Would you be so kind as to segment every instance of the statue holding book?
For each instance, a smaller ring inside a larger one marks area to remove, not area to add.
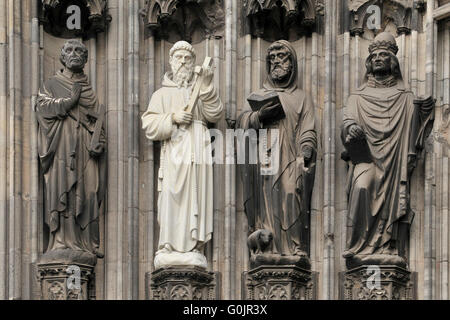
[[[345,110],[341,137],[346,150],[343,155],[343,159],[349,161],[348,197],[347,249],[343,254],[349,269],[362,265],[396,265],[402,267],[407,267],[407,249],[410,227],[414,214],[410,206],[410,178],[417,161],[417,154],[423,147],[425,139],[433,122],[434,112],[434,102],[431,97],[416,99],[411,91],[405,89],[396,54],[398,50],[395,39],[391,34],[384,32],[376,37],[369,48],[370,54],[366,61],[366,82],[349,97]]]
[[[296,52],[289,42],[282,40],[272,43],[267,51],[266,62],[268,76],[261,89],[253,93],[248,99],[251,109],[243,112],[236,121],[240,129],[267,129],[267,139],[258,138],[258,144],[272,141],[271,136],[275,129],[279,135],[275,145],[268,145],[269,158],[278,160],[278,170],[269,174],[263,172],[265,164],[261,160],[256,164],[247,163],[241,166],[241,174],[244,186],[244,203],[249,225],[249,243],[255,243],[249,247],[251,254],[251,267],[262,265],[296,265],[309,268],[310,218],[310,203],[314,181],[317,140],[315,128],[314,106],[311,98],[297,86],[298,72]],[[252,250],[261,247],[265,250]],[[270,154],[279,150],[278,154]]]

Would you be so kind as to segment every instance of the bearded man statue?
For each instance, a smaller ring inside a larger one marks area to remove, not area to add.
[[[407,267],[407,250],[410,227],[414,214],[410,206],[410,189],[411,175],[416,164],[418,152],[423,148],[424,140],[434,119],[434,101],[431,97],[424,99],[415,99],[414,94],[405,88],[396,55],[398,50],[395,39],[390,33],[383,32],[376,37],[369,48],[370,54],[366,61],[367,74],[365,83],[349,97],[345,108],[341,135],[346,151],[343,158],[349,161],[348,193],[347,249],[343,254],[349,269],[364,265],[396,265],[400,267]]]
[[[281,40],[273,43],[269,46],[266,57],[267,78],[262,88],[248,97],[257,96],[263,97],[277,95],[277,99],[266,103],[257,110],[246,110],[238,118],[237,127],[247,130],[267,130],[267,139],[259,136],[258,145],[272,141],[267,150],[274,163],[278,163],[278,169],[273,172],[264,172],[267,165],[260,160],[257,164],[246,163],[242,168],[241,175],[244,186],[244,204],[249,226],[249,241],[258,234],[272,234],[274,244],[266,245],[272,249],[261,254],[252,253],[250,264],[252,268],[262,265],[296,265],[310,269],[309,257],[310,231],[310,202],[314,183],[317,142],[313,101],[311,97],[297,86],[298,72],[296,51],[288,41]],[[274,132],[278,132],[278,139],[271,139]]]
[[[142,116],[143,128],[148,139],[162,142],[158,180],[158,220],[160,228],[158,248],[154,263],[156,269],[168,266],[195,266],[207,268],[207,261],[203,253],[204,245],[211,240],[213,229],[213,171],[211,144],[211,137],[207,127],[207,123],[216,123],[221,119],[224,110],[217,91],[213,83],[213,71],[209,68],[202,73],[203,82],[200,89],[199,100],[192,113],[185,111],[190,98],[196,77],[194,71],[196,55],[193,47],[185,41],[179,41],[170,49],[170,61],[171,71],[165,74],[161,88],[153,94],[147,110]]]

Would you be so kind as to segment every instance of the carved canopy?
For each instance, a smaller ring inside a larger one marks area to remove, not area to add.
[[[180,40],[185,40],[189,42],[202,39],[213,36],[222,38],[225,19],[223,7],[223,0],[146,0],[145,7],[141,10],[141,14],[147,29],[152,31],[156,37],[174,42]],[[202,34],[198,39],[193,39],[195,30]]]
[[[309,33],[314,26],[318,15],[323,15],[323,5],[321,0],[244,0],[244,11],[245,17],[248,23],[246,33],[250,33],[254,36],[263,38],[270,41],[282,39],[290,40],[291,36],[291,31],[295,31],[298,36],[304,33]]]
[[[106,31],[108,25],[111,20],[111,16],[107,12],[107,0],[40,0],[40,20],[44,27],[45,31],[55,36],[65,38],[79,37],[88,38],[98,33]],[[71,15],[71,13],[67,13],[67,8],[72,5],[77,5],[81,10],[81,28],[79,29],[70,30],[67,25],[67,21]]]
[[[387,24],[391,22],[396,26],[398,35],[403,33],[408,34],[411,30],[412,16],[413,10],[419,11],[423,10],[424,2],[423,0],[356,0],[348,0],[348,7],[350,14],[350,32],[353,34],[361,34],[370,29],[367,24],[368,18],[372,15],[372,11],[368,9],[372,6],[377,6],[380,10],[381,16],[380,25],[380,29],[372,29],[375,34],[385,29]]]

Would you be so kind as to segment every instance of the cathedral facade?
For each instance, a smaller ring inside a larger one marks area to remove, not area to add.
[[[88,50],[85,72],[100,104],[105,106],[104,126],[106,139],[105,168],[105,201],[98,215],[98,259],[89,282],[87,298],[101,300],[132,300],[153,298],[150,277],[155,270],[154,261],[160,230],[158,222],[158,183],[162,143],[147,140],[140,117],[146,112],[153,93],[162,87],[164,74],[170,70],[170,50],[176,41],[185,40],[195,49],[198,66],[207,57],[212,57],[213,81],[224,107],[223,118],[212,127],[225,135],[238,126],[240,114],[248,108],[247,98],[262,87],[266,78],[266,53],[272,42],[286,39],[296,52],[297,86],[312,98],[317,136],[316,168],[310,206],[309,249],[310,270],[313,277],[310,299],[332,300],[348,298],[345,276],[347,269],[345,255],[349,233],[348,198],[346,189],[348,165],[341,157],[345,150],[341,138],[345,107],[351,94],[363,85],[366,78],[366,60],[371,42],[382,32],[388,32],[394,36],[398,48],[397,57],[405,88],[418,97],[435,98],[434,123],[427,133],[410,180],[410,207],[414,212],[405,253],[413,285],[411,297],[417,299],[449,299],[450,255],[449,179],[450,123],[450,1],[445,0],[169,0],[0,0],[0,299],[43,299],[42,272],[38,265],[49,246],[51,229],[46,221],[46,183],[39,155],[38,102],[43,84],[63,68],[60,60],[61,49],[68,39],[79,39]],[[209,271],[216,277],[214,298],[227,300],[249,298],[244,279],[251,268],[248,245],[249,223],[245,210],[244,185],[239,169],[234,163],[236,148],[222,149],[224,162],[214,164],[212,237],[204,249]]]

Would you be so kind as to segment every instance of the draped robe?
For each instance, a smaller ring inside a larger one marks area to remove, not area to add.
[[[160,230],[158,249],[162,249],[168,244],[174,251],[183,253],[191,251],[209,241],[213,231],[213,191],[219,192],[213,189],[213,173],[211,137],[206,123],[216,123],[221,119],[224,110],[217,91],[211,82],[210,87],[201,89],[199,101],[193,111],[193,123],[188,126],[177,126],[172,120],[172,114],[183,109],[188,103],[191,92],[191,88],[178,87],[176,83],[172,81],[171,74],[166,74],[162,83],[162,87],[153,94],[147,110],[142,117],[143,127],[147,138],[153,141],[162,141],[161,157],[158,178],[158,219]]]
[[[344,113],[342,136],[343,142],[347,149],[351,148],[346,140],[349,129],[354,123],[358,125],[364,130],[369,152],[369,161],[364,161],[360,163],[350,164],[347,189],[348,197],[347,250],[352,254],[362,255],[383,254],[404,256],[409,229],[414,214],[409,205],[409,190],[408,155],[413,156],[422,148],[425,128],[432,118],[432,108],[427,110],[415,106],[413,93],[404,89],[400,82],[394,86],[383,88],[375,88],[364,85],[349,97]]]
[[[68,69],[58,73],[44,84],[39,93],[36,106],[36,113],[38,124],[38,152],[45,183],[45,222],[50,231],[48,247],[47,251],[67,248],[95,253],[99,246],[99,213],[104,207],[103,201],[105,194],[105,178],[106,170],[103,156],[95,159],[88,154],[95,126],[100,110],[98,100],[85,74],[72,74]],[[72,87],[75,82],[82,86],[81,96],[78,104],[67,113],[63,109],[63,98],[70,98]],[[99,139],[100,144],[106,145],[106,139],[103,127]]]
[[[315,128],[314,106],[311,98],[296,86],[298,70],[295,49],[286,41],[278,41],[290,51],[293,67],[288,81],[284,87],[278,87],[269,76],[261,89],[255,94],[264,95],[275,90],[278,94],[286,117],[276,122],[263,126],[259,121],[257,113],[250,110],[244,111],[237,120],[237,127],[244,129],[268,129],[267,141],[272,141],[270,133],[272,129],[278,130],[278,148],[270,146],[268,150],[274,159],[279,165],[278,171],[271,175],[261,175],[262,163],[241,165],[241,175],[244,188],[244,204],[250,232],[261,229],[270,230],[273,234],[273,253],[289,256],[307,254],[309,253],[310,223],[310,201],[314,182],[315,168],[315,155],[308,166],[304,166],[301,150],[307,145],[314,150],[313,155],[317,147],[317,140]],[[267,59],[267,70],[270,71],[270,64]],[[278,155],[271,152],[278,149]],[[247,149],[246,155],[248,160],[249,153]],[[258,144],[262,143],[261,138],[259,138]],[[301,187],[298,193],[297,186]]]

